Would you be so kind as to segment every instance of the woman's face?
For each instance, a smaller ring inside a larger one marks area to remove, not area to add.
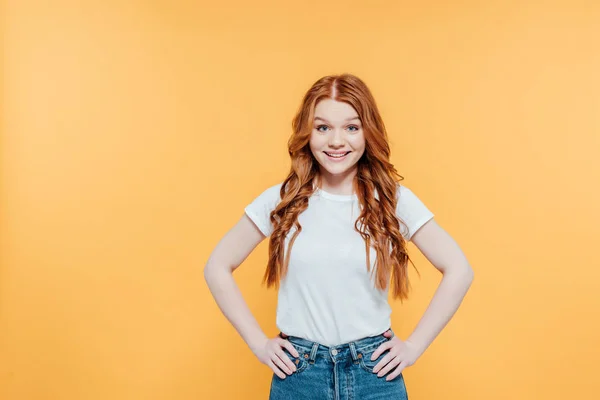
[[[310,139],[310,148],[313,155],[321,166],[321,172],[341,179],[346,175],[351,175],[356,172],[356,164],[365,151],[365,139],[361,122],[355,109],[347,103],[329,99],[325,99],[316,104],[312,131]]]

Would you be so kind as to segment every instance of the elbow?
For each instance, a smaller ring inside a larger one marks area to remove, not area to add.
[[[474,279],[474,271],[470,265],[467,265],[463,274],[464,275],[464,279],[468,287],[470,287]]]
[[[207,263],[204,268],[203,271],[204,278],[207,283],[209,283],[212,277],[214,277],[216,271],[217,273],[218,269],[213,263]]]
[[[207,283],[215,277],[225,273],[228,273],[232,275],[232,270],[228,268],[224,268],[221,264],[213,262],[208,262],[205,266],[203,270],[204,279]]]
[[[474,272],[472,268],[469,264],[463,264],[459,267],[452,268],[446,271],[443,271],[443,275],[451,277],[452,281],[460,282],[469,287],[473,281],[474,277]]]

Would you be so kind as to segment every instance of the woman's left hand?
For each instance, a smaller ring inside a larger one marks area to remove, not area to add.
[[[392,370],[395,370],[385,378],[388,382],[400,375],[405,368],[413,365],[422,353],[418,346],[409,341],[403,341],[395,336],[388,341],[379,346],[372,355],[372,360],[376,359],[384,352],[389,349],[387,353],[376,365],[373,370],[374,373],[378,373],[378,376],[381,377],[387,374]],[[385,337],[390,338],[392,334],[389,330],[384,333]]]

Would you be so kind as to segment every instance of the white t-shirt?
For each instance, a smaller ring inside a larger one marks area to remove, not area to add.
[[[360,211],[357,195],[341,195],[329,193],[317,188],[310,199],[308,208],[297,217],[302,229],[292,247],[287,275],[281,280],[276,315],[276,324],[279,330],[288,335],[297,336],[329,346],[339,345],[365,337],[378,335],[391,327],[391,308],[388,302],[389,285],[383,292],[375,287],[375,275],[367,271],[365,241],[353,227]],[[408,231],[400,224],[401,233],[409,241],[416,231],[434,215],[412,191],[404,186],[398,184],[396,213],[408,227]],[[279,193],[282,183],[267,188],[245,208],[245,212],[266,237],[270,236],[274,228],[269,219],[270,213],[281,199]],[[372,272],[376,257],[376,250],[371,246],[370,257]],[[288,234],[285,244],[286,255],[290,238],[296,230],[294,226]]]

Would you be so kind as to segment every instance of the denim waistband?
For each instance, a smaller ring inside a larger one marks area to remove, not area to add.
[[[368,351],[377,347],[381,344],[389,340],[395,335],[391,327],[382,333],[374,336],[365,337],[354,341],[332,346],[328,346],[296,336],[282,336],[281,331],[279,336],[289,341],[296,346],[310,353],[312,358],[318,354],[321,353],[333,354],[335,356],[344,357],[350,355],[355,358],[356,352]],[[390,331],[392,335],[390,338],[385,337],[383,333]]]

